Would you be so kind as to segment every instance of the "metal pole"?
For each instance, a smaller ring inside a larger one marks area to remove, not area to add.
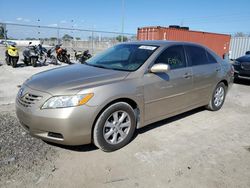
[[[59,33],[59,26],[58,24],[57,33],[57,43],[60,44],[60,39],[59,36],[60,38]]]
[[[6,45],[7,36],[6,25],[7,24],[2,24],[3,26],[3,31],[5,42]]]
[[[40,24],[40,19],[39,18],[37,19],[38,25],[38,39],[41,44],[40,35],[40,26],[39,22]]]
[[[124,18],[125,4],[125,0],[122,0],[122,31],[121,42],[125,41],[124,40],[124,35],[123,37],[124,33]]]
[[[93,56],[94,52],[94,30],[92,30],[92,34],[91,41],[92,39],[91,43],[92,41],[91,46],[92,50],[91,48],[92,54]]]

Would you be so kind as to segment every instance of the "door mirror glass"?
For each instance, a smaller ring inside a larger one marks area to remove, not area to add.
[[[166,73],[170,71],[170,66],[167,64],[162,63],[159,63],[155,64],[151,67],[150,72],[155,73]]]

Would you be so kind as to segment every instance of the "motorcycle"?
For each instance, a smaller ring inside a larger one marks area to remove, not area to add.
[[[17,63],[19,59],[19,53],[17,47],[14,45],[7,45],[6,47],[7,49],[5,53],[6,56],[5,59],[7,65],[12,65],[12,66],[14,69],[17,65]]]
[[[67,54],[67,49],[65,48],[60,47],[62,46],[62,44],[58,44],[57,46],[56,44],[55,51],[56,49],[57,59],[61,62],[65,62],[63,63],[71,64],[70,59],[70,54]]]
[[[43,47],[42,44],[38,44],[36,47],[37,49],[38,57],[38,61],[43,64],[45,64],[46,60],[46,50],[47,52],[46,48]]]
[[[45,64],[48,59],[50,60],[50,63],[57,65],[59,65],[57,60],[55,56],[52,54],[55,50],[55,47],[53,47],[47,50],[47,49],[42,46],[42,44],[39,44],[37,47],[38,52],[39,56],[39,61],[44,64]]]
[[[83,64],[86,60],[92,57],[92,56],[89,52],[89,50],[81,51],[77,51],[73,49],[73,50],[75,54],[75,59],[78,60],[79,60],[79,62]]]
[[[29,65],[30,64],[34,67],[38,66],[37,65],[38,60],[39,56],[37,48],[37,46],[32,45],[31,46],[32,42],[30,42],[28,47],[26,47],[26,48],[23,52],[24,61],[25,65]]]
[[[89,52],[89,50],[85,50],[83,54],[83,55],[79,60],[81,64],[85,63],[86,60],[91,58],[92,56]]]

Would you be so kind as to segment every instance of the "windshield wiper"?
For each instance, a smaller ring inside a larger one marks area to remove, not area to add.
[[[101,65],[90,64],[85,62],[84,64],[95,67],[107,69],[112,70],[122,71],[126,71],[129,72],[127,71],[131,72],[131,71],[124,69],[115,68],[111,67],[108,67]]]

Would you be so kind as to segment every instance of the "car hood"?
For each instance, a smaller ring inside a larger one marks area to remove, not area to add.
[[[33,89],[49,93],[53,95],[59,95],[74,94],[85,88],[88,88],[109,83],[116,82],[122,80],[129,74],[128,72],[111,70],[102,68],[99,68],[87,65],[81,64],[74,64],[76,65],[71,65],[42,72],[34,75],[29,79],[25,83],[25,85]]]
[[[236,61],[243,62],[250,62],[250,55],[246,55],[241,57],[240,57],[236,59]]]

